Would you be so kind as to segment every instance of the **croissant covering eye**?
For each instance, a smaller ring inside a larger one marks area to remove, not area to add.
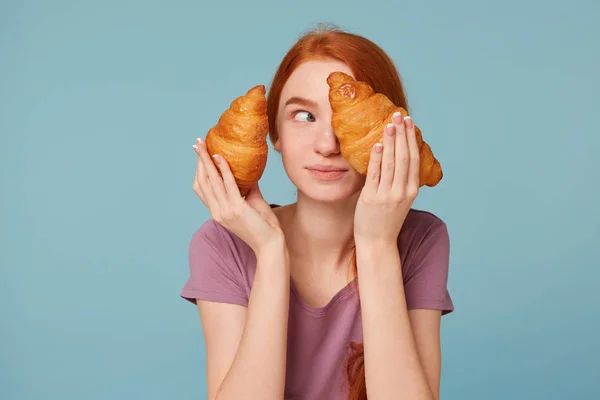
[[[332,127],[340,143],[340,152],[359,173],[366,175],[371,149],[383,136],[385,125],[391,122],[393,114],[399,110],[405,118],[409,114],[404,108],[396,106],[384,95],[380,93],[375,93],[367,83],[359,81],[342,72],[333,72],[328,76],[327,81],[329,88],[329,101],[333,111],[332,122]],[[415,125],[416,138],[420,152],[420,186],[436,186],[443,177],[441,165],[434,156],[429,145],[423,141],[420,129]]]
[[[267,163],[268,147],[267,142],[268,126],[267,109],[264,85],[259,85],[252,88],[244,95],[237,98],[232,101],[229,108],[221,116],[216,125],[209,130],[206,137],[207,150],[210,155],[219,154],[226,159],[238,185],[241,195],[245,196],[250,188],[261,178]]]

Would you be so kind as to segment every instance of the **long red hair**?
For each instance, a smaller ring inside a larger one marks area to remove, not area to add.
[[[371,41],[361,36],[347,32],[332,26],[321,26],[316,29],[304,33],[283,58],[272,80],[267,98],[267,111],[269,123],[269,135],[273,144],[278,140],[278,134],[276,121],[281,94],[283,87],[294,70],[303,62],[316,59],[335,59],[348,65],[357,80],[367,82],[376,92],[383,93],[396,105],[408,110],[405,92],[397,69],[390,57],[377,45]],[[362,343],[349,343],[350,354],[346,361],[345,367],[349,388],[348,400],[367,400],[365,379],[364,360],[364,349]],[[355,256],[353,254],[353,274],[357,275]]]

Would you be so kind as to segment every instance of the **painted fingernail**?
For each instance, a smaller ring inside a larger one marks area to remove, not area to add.
[[[394,135],[395,131],[395,125],[393,124],[387,124],[386,129],[387,133],[390,135]]]
[[[405,119],[406,125],[408,128],[412,128],[414,125],[414,124],[411,117],[409,116],[408,115]]]
[[[379,143],[376,143],[374,147],[376,152],[378,153],[382,153],[383,149],[383,144]]]
[[[198,147],[195,143],[194,145],[191,146],[196,150],[198,149]]]
[[[202,143],[202,139],[201,138],[197,138],[197,143]]]
[[[396,124],[401,124],[402,122],[403,117],[401,113],[399,112],[395,112],[392,117],[393,122]]]
[[[220,159],[218,154],[215,154],[211,156],[218,162],[220,161]]]

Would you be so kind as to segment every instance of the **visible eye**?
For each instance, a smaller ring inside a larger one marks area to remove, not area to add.
[[[294,119],[296,120],[303,121],[314,122],[315,120],[314,116],[309,112],[305,111],[298,111],[294,113]]]

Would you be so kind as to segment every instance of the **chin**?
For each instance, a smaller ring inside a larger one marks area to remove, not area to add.
[[[343,203],[352,199],[354,195],[358,193],[358,190],[320,190],[317,188],[308,188],[303,190],[302,188],[298,188],[298,191],[302,193],[304,197],[308,198],[313,201],[322,203],[331,204],[338,204]]]

